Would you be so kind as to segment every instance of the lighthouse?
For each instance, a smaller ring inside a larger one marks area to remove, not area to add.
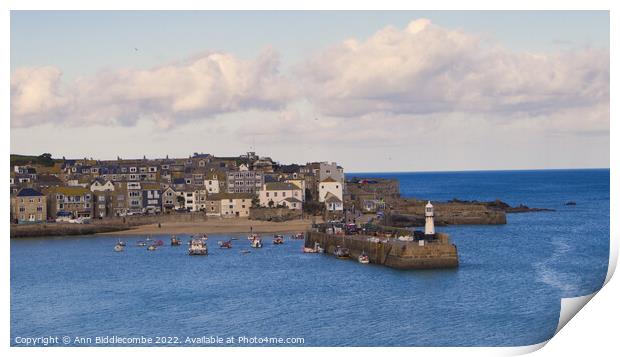
[[[435,234],[434,223],[434,214],[433,205],[432,205],[429,200],[427,204],[425,207],[425,235],[428,236],[432,236]]]

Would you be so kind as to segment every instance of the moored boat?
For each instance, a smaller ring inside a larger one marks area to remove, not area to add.
[[[253,233],[251,234],[246,238],[250,241],[252,241],[256,239],[260,239],[260,236],[257,234]]]
[[[334,249],[334,254],[337,258],[342,259],[348,259],[350,255],[350,252],[348,248],[337,246],[335,250]]]
[[[362,264],[366,264],[370,263],[369,257],[364,251],[359,255],[358,260],[358,262]]]
[[[306,237],[304,237],[304,233],[298,233],[293,235],[292,234],[291,239],[296,240],[302,240]]]
[[[116,252],[120,252],[124,251],[124,246],[119,244],[118,242],[114,247],[114,251]]]
[[[192,239],[190,242],[190,246],[188,251],[189,255],[207,255],[208,253],[206,242],[201,239]]]
[[[157,249],[157,246],[154,244],[152,244],[148,246],[147,249],[149,251],[153,251]]]
[[[148,244],[144,241],[141,240],[137,242],[137,246],[142,247],[146,246]]]
[[[171,238],[170,242],[171,246],[180,246],[182,243],[182,241],[175,236],[173,235]]]
[[[232,248],[232,241],[230,240],[226,241],[218,241],[218,244],[221,249],[228,249]]]
[[[254,248],[262,248],[263,246],[262,240],[260,238],[256,238],[251,241],[251,247]]]
[[[284,237],[281,235],[274,235],[273,242],[274,245],[279,245],[284,243]]]
[[[117,241],[117,245],[119,245],[123,247],[127,246],[126,245],[126,242],[122,241],[120,239]]]
[[[157,246],[163,246],[164,244],[163,240],[158,240],[154,242],[154,245]]]

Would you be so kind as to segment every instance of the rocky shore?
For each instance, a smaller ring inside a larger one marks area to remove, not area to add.
[[[531,208],[522,204],[518,206],[511,206],[504,202],[499,200],[491,201],[467,201],[454,199],[446,202],[433,202],[435,209],[435,225],[439,226],[456,225],[501,225],[507,223],[506,214],[511,213],[537,212],[544,211],[552,211],[554,210],[543,208]],[[396,227],[419,227],[424,226],[424,206],[428,200],[406,199],[400,199],[388,213],[383,218],[383,224]]]

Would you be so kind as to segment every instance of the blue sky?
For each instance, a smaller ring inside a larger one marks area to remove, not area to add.
[[[230,12],[64,11],[12,11],[11,16],[11,69],[13,73],[21,69],[47,67],[56,69],[59,74],[46,73],[46,87],[53,76],[57,84],[71,87],[78,78],[90,88],[102,85],[101,71],[114,72],[117,79],[127,78],[123,71],[151,71],[162,66],[181,67],[185,63],[212,53],[227,53],[237,61],[259,62],[265,48],[271,48],[276,55],[266,55],[266,68],[286,77],[287,84],[268,98],[245,98],[239,103],[215,103],[213,97],[203,98],[205,103],[188,105],[201,108],[178,120],[179,111],[171,110],[168,114],[175,117],[151,122],[145,118],[160,115],[155,109],[141,110],[154,98],[143,98],[128,111],[121,108],[113,114],[120,116],[109,123],[98,118],[91,121],[76,119],[70,121],[50,114],[48,93],[35,98],[46,98],[36,115],[28,108],[28,121],[18,122],[18,109],[12,108],[11,151],[23,153],[50,151],[56,155],[109,157],[137,155],[187,154],[196,151],[231,154],[250,148],[247,129],[269,120],[269,125],[297,127],[312,125],[317,116],[323,120],[319,129],[338,131],[346,135],[357,129],[360,140],[367,140],[357,123],[368,123],[367,131],[375,130],[377,121],[384,120],[418,135],[441,138],[457,135],[467,121],[485,130],[481,137],[507,137],[501,143],[514,147],[525,145],[545,150],[550,156],[544,160],[527,150],[520,155],[509,150],[502,157],[484,153],[486,148],[459,147],[459,143],[447,150],[441,164],[411,163],[404,154],[408,149],[404,139],[387,149],[384,141],[368,151],[368,155],[384,150],[389,159],[368,165],[356,157],[359,152],[354,143],[333,143],[333,136],[324,138],[334,150],[309,150],[294,155],[287,146],[253,136],[252,142],[271,156],[290,161],[300,156],[300,160],[339,160],[359,171],[380,170],[521,168],[609,166],[609,127],[605,133],[605,93],[600,93],[605,84],[580,94],[580,84],[567,77],[565,85],[575,85],[575,98],[594,95],[572,114],[559,107],[540,113],[539,107],[551,108],[553,103],[541,103],[539,98],[520,103],[505,116],[506,106],[477,112],[464,103],[470,96],[437,108],[414,109],[398,104],[404,100],[445,103],[446,98],[427,97],[424,93],[412,94],[419,85],[403,89],[429,70],[416,67],[402,72],[403,77],[417,71],[417,75],[394,85],[399,93],[395,97],[392,87],[376,93],[367,91],[336,103],[331,99],[350,92],[338,77],[319,83],[315,74],[330,66],[330,50],[352,38],[367,45],[364,53],[370,57],[385,56],[383,63],[394,57],[394,53],[372,53],[384,47],[371,48],[371,39],[388,26],[392,26],[401,33],[415,19],[427,19],[440,31],[432,36],[449,41],[460,32],[469,36],[458,40],[466,43],[475,38],[481,42],[465,52],[471,65],[478,69],[512,55],[511,61],[527,61],[525,54],[549,57],[539,62],[553,72],[555,56],[587,56],[589,49],[609,51],[609,13],[593,11],[395,11]],[[94,131],[137,139],[132,145],[119,143],[116,147],[119,152],[109,152],[109,148],[71,144],[61,138],[87,137]],[[54,97],[54,109],[71,101],[72,109],[62,108],[62,116],[82,116],[101,109],[73,93],[70,100],[57,93]],[[425,58],[424,47],[417,51],[416,38],[399,38],[411,51],[396,55],[405,58]],[[198,129],[210,134],[208,143],[174,144]],[[585,129],[575,122],[588,106],[595,106],[599,116],[590,120]],[[351,67],[361,65],[345,50],[340,48],[333,54]],[[447,159],[457,150],[469,152],[468,157],[484,157],[464,163]],[[150,142],[151,137],[169,138],[168,150],[164,151]],[[565,149],[579,143],[593,148],[585,154]],[[543,115],[546,129],[532,133],[533,122]],[[531,141],[524,143],[513,134],[530,132]],[[460,55],[438,48],[437,58]],[[293,89],[299,83],[307,83],[317,91],[307,94],[306,87]],[[420,85],[431,86],[439,79],[424,77]],[[504,95],[506,88],[497,82],[491,90]],[[46,134],[53,128],[63,128],[53,140]],[[269,79],[271,88],[282,85],[280,77]],[[605,77],[605,63],[591,65]],[[329,98],[323,97],[323,88],[336,88]],[[353,111],[339,108],[342,103],[362,109]],[[106,106],[123,106],[114,96]],[[511,90],[536,92],[530,85]],[[288,130],[275,135],[302,135],[295,131]],[[321,140],[307,143],[308,149],[320,146]],[[319,77],[332,76],[340,70],[334,68]],[[375,77],[355,77],[355,81],[368,81]],[[501,47],[502,54],[495,57],[494,47]],[[555,74],[570,73],[573,69],[563,69]],[[303,93],[292,96],[284,95],[287,91]],[[486,62],[477,63],[479,52]],[[32,136],[40,138],[35,142],[25,140]],[[488,94],[488,84],[479,83]],[[555,147],[550,143],[562,136]],[[197,95],[193,89],[185,97]],[[353,117],[361,119],[355,124],[351,123]],[[546,97],[558,94],[545,92]],[[590,59],[580,66],[590,65]],[[230,142],[240,142],[232,148]]]

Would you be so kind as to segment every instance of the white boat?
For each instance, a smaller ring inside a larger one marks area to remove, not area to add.
[[[365,252],[361,252],[363,253],[358,257],[358,262],[362,264],[369,264],[370,262],[369,257]]]
[[[254,248],[262,248],[263,246],[262,240],[259,238],[257,238],[251,241],[251,247]]]
[[[124,251],[124,246],[118,243],[114,246],[114,251],[116,252],[120,252]]]
[[[188,251],[189,255],[207,255],[208,253],[208,249],[205,241],[201,239],[192,239],[190,242],[190,246]]]

